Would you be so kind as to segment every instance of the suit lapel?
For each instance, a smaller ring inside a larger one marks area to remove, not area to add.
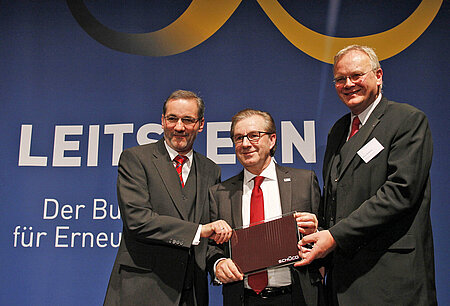
[[[385,110],[387,102],[387,99],[383,97],[372,113],[369,117],[367,121],[355,135],[342,147],[341,152],[341,157],[342,161],[338,178],[340,178],[346,170],[352,160],[355,156],[358,150],[361,149],[371,134],[373,130],[379,122]]]
[[[237,179],[233,182],[232,186],[232,190],[230,190],[231,211],[232,215],[233,223],[234,227],[242,227],[243,224],[242,219],[242,203],[243,187],[243,183],[244,171],[242,171],[237,177]]]
[[[281,206],[282,210],[282,214],[288,213],[292,211],[292,201],[291,203],[292,195],[292,180],[289,174],[289,171],[285,168],[283,168],[277,164],[275,164],[276,171],[279,189],[280,195]]]
[[[196,152],[193,153],[194,164],[193,166],[195,167],[197,180],[196,185],[196,202],[195,207],[194,222],[199,222],[203,214],[203,210],[204,206],[207,202],[207,190],[206,185],[207,187],[208,173],[209,169],[205,167],[198,156]],[[191,167],[191,171],[193,170]]]
[[[336,157],[339,153],[342,147],[345,143],[348,132],[348,127],[350,123],[350,113],[339,120],[339,121],[333,129],[333,133],[329,135],[328,140],[326,152],[324,162],[324,167],[323,171],[324,181],[325,184],[329,182],[331,171],[331,167]]]
[[[184,220],[188,220],[187,212],[179,205],[182,201],[182,197],[181,190],[178,183],[180,178],[178,177],[172,162],[170,159],[164,144],[164,140],[163,138],[158,141],[157,146],[157,150],[155,150],[153,154],[155,159],[154,163],[157,170],[175,206],[180,214]]]

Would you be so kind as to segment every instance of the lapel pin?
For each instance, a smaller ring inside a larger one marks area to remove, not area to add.
[[[284,182],[290,182],[291,180],[291,178],[284,178]]]

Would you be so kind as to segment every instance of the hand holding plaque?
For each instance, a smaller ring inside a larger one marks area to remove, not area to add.
[[[301,259],[298,247],[298,242],[302,233],[300,233],[297,223],[306,222],[307,227],[303,228],[302,232],[308,233],[316,230],[317,226],[313,226],[315,216],[311,214],[313,217],[305,215],[305,213],[290,213],[284,215],[279,218],[252,226],[244,228],[235,229],[232,237],[230,241],[230,252],[231,258],[243,274],[251,274],[269,268],[283,266],[293,263]]]

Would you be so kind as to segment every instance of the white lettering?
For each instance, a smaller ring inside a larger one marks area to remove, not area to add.
[[[218,136],[218,132],[230,132],[231,122],[207,122],[207,157],[219,164],[236,164],[236,158],[235,154],[218,154],[218,148],[233,148],[233,144],[231,139],[229,136],[220,138]]]
[[[43,219],[54,219],[58,216],[59,210],[59,202],[55,199],[45,199],[44,202],[44,206]],[[73,211],[74,211],[72,206],[68,204],[61,206],[61,218],[67,220],[72,219],[73,217]],[[75,207],[75,219],[79,219],[79,215],[80,209],[87,207],[83,204],[76,204]],[[53,203],[54,204],[53,209],[54,213],[51,215],[49,215],[49,203]]]
[[[306,163],[316,163],[315,134],[315,121],[304,121],[304,140],[300,135],[294,126],[291,121],[281,121],[281,132],[282,140],[281,138],[282,150],[282,163],[293,163],[293,146],[295,146],[298,151],[304,159]]]
[[[53,167],[81,167],[81,157],[77,156],[67,157],[63,155],[65,151],[79,151],[79,141],[68,141],[65,139],[66,135],[82,135],[83,131],[83,125],[75,125],[73,126],[55,126],[54,146],[53,155]]]
[[[99,136],[99,132],[100,126],[98,125],[92,125],[90,126],[89,127],[89,136],[88,145],[87,166],[90,167],[94,167],[98,166],[98,156]]]
[[[104,129],[104,133],[107,134],[112,134],[113,136],[113,140],[112,161],[112,166],[117,166],[121,152],[123,151],[123,138],[125,133],[133,133],[133,129],[134,125],[131,123],[127,124],[115,124],[105,125]]]
[[[17,247],[18,245],[19,235],[20,237],[20,246],[23,247],[29,248],[30,247],[40,247],[40,243],[41,239],[42,236],[46,236],[48,234],[45,232],[36,232],[36,241],[34,241],[34,233],[32,230],[32,226],[28,227],[28,234],[27,232],[27,227],[23,227],[21,233],[20,231],[21,227],[20,226],[16,226],[13,233],[14,239],[13,247]],[[24,240],[28,239],[28,242]],[[28,235],[28,238],[26,236]],[[33,243],[36,242],[35,244]]]
[[[31,156],[31,147],[32,129],[32,125],[22,125],[21,130],[19,150],[19,157],[18,166],[39,166],[43,167],[47,166],[47,157],[43,156]]]
[[[66,235],[60,234],[60,231],[65,230],[69,230],[69,227],[67,226],[58,226],[56,227],[55,240],[55,248],[63,247],[66,248],[68,247],[68,244],[64,244],[60,243],[60,239],[67,239],[68,236]]]
[[[102,232],[101,232],[97,235],[96,240],[96,242],[97,246],[102,248],[107,247],[107,244],[103,243],[100,242],[103,242],[108,241],[108,237],[106,233]]]
[[[139,145],[147,144],[149,143],[153,143],[157,141],[157,139],[154,139],[148,138],[148,134],[154,133],[155,134],[161,135],[163,132],[163,130],[160,124],[151,123],[143,125],[139,130],[138,130],[136,138]]]
[[[94,199],[93,212],[93,218],[94,220],[99,219],[105,219],[107,215],[107,211],[106,207],[107,205],[107,201],[103,199]],[[120,212],[118,206],[116,206],[116,214],[114,214],[114,205],[109,204],[109,215],[111,219],[120,219]]]
[[[306,163],[316,163],[315,121],[303,121],[304,134],[303,138],[291,121],[281,121],[281,131],[278,136],[281,148],[281,163],[294,163],[294,146]],[[232,141],[229,137],[231,122],[207,122],[206,156],[219,164],[236,164],[236,158]],[[64,156],[67,151],[79,151],[80,140],[66,140],[66,135],[83,135],[83,125],[61,126],[56,125],[55,130],[53,149],[53,167],[81,167],[82,156],[74,156],[74,152],[69,156]],[[47,156],[31,156],[32,125],[23,124],[21,129],[18,166],[38,166],[43,167],[47,166]],[[134,133],[134,123],[124,123],[122,124],[110,124],[104,125],[104,135],[113,134],[112,155],[111,166],[117,166],[123,147],[125,134]],[[86,162],[87,167],[97,167],[98,163],[100,140],[100,125],[90,125],[87,145]],[[156,142],[158,139],[152,139],[150,134],[161,135],[163,131],[160,124],[154,123],[149,123],[141,126],[136,133],[136,141],[140,145]]]
[[[45,199],[44,202],[44,208],[43,219],[55,219],[58,214],[59,206],[59,204],[57,200],[55,199]],[[48,215],[48,203],[52,203],[55,205],[54,208],[54,214],[52,215]]]

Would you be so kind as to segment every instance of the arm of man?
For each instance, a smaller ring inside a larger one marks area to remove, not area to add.
[[[156,210],[151,200],[151,194],[148,184],[148,175],[138,154],[130,150],[125,150],[122,154],[119,162],[117,186],[118,194],[118,200],[123,222],[129,234],[133,235],[138,240],[145,243],[151,241],[189,248],[190,247],[199,228],[199,224],[186,221],[179,218],[174,208],[167,208],[160,205]],[[222,222],[216,224],[210,224],[201,230],[200,237],[207,237],[214,236],[215,230],[219,231],[218,242],[224,239],[224,232],[231,236],[231,229]],[[222,232],[222,227],[227,230]],[[165,213],[161,213],[162,209]]]
[[[303,235],[308,235],[316,232],[318,228],[318,221],[317,217],[320,201],[320,188],[318,182],[317,176],[315,175],[314,171],[310,171],[310,177],[309,200],[310,206],[306,209],[296,213],[294,216],[296,219],[299,231]]]

